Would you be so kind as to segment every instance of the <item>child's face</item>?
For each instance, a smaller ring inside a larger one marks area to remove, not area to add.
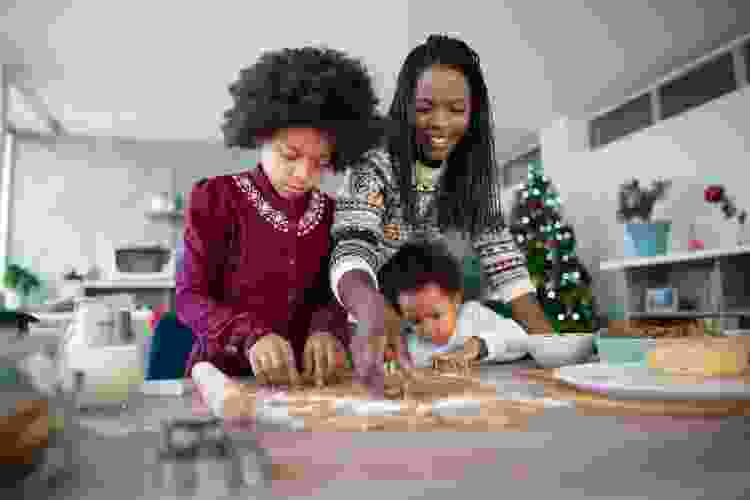
[[[461,293],[451,294],[434,284],[430,284],[414,292],[407,292],[399,295],[399,304],[406,319],[414,323],[417,335],[430,340],[436,344],[446,344],[455,332],[458,307],[461,302]]]
[[[332,172],[331,160],[334,150],[334,146],[330,138],[317,129],[307,128],[290,128],[277,131],[271,140],[265,146],[261,154],[262,166],[272,185],[280,196],[287,199],[297,198],[314,189],[319,188],[322,174]]]

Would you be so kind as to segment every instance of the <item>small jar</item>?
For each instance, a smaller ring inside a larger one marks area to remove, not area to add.
[[[745,246],[750,245],[750,231],[748,228],[746,223],[742,223],[738,222],[737,225],[737,246]]]

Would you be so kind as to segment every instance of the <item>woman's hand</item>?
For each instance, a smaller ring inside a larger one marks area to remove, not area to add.
[[[351,341],[352,360],[356,379],[368,387],[373,397],[383,397],[386,383],[384,357],[387,346],[398,347],[395,351],[401,372],[407,373],[413,365],[404,340],[400,333],[401,317],[387,302],[382,294],[377,291],[368,274],[359,270],[353,270],[345,274],[340,280],[339,290],[346,308],[353,314],[357,321],[357,329]]]
[[[268,334],[259,339],[248,352],[247,355],[259,385],[271,385],[284,386],[288,385],[297,386],[301,384],[300,376],[296,368],[294,356],[291,346],[287,340],[276,334]]]
[[[331,334],[326,332],[312,334],[307,341],[304,350],[303,373],[305,378],[314,378],[317,387],[322,387],[334,381],[340,364],[337,361],[339,349],[339,344],[335,337]]]

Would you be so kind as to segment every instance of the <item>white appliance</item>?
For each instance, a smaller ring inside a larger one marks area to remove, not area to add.
[[[88,346],[93,347],[110,345],[114,344],[115,317],[113,308],[104,301],[85,297],[75,299],[75,311],[73,320],[68,327],[65,337],[65,345],[70,348],[81,346]]]
[[[647,313],[660,313],[677,312],[679,307],[678,290],[675,288],[669,287],[667,288],[651,288],[646,290],[646,294],[645,309]]]
[[[139,244],[122,246],[114,249],[114,269],[112,275],[112,280],[170,280],[175,278],[176,264],[176,251],[159,244]]]
[[[81,405],[93,405],[125,402],[131,392],[143,382],[143,352],[138,342],[125,345],[118,345],[117,333],[117,311],[110,305],[101,299],[87,298],[76,299],[76,310],[73,319],[63,339],[58,368],[58,374],[64,390],[75,394]]]

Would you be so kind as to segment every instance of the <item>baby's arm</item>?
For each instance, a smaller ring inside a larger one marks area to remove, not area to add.
[[[457,332],[465,339],[472,337],[479,337],[486,348],[486,356],[480,357],[480,361],[489,362],[511,361],[522,358],[528,351],[528,335],[525,330],[513,320],[504,318],[478,302],[472,301],[462,305],[457,324]]]

